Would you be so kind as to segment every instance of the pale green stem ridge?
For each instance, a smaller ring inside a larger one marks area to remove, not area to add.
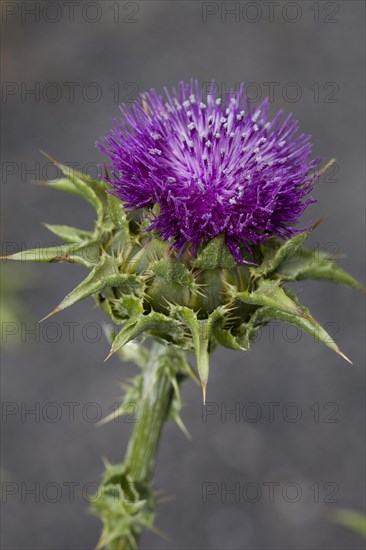
[[[170,373],[161,369],[161,362],[167,360],[172,355],[168,347],[154,341],[149,357],[143,380],[143,385],[141,399],[141,409],[127,449],[125,461],[130,475],[135,479],[143,481],[149,481],[154,469],[161,432],[169,411],[173,390]]]

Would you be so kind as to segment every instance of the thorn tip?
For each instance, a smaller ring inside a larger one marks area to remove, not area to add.
[[[202,391],[203,403],[204,407],[206,403],[206,395],[207,385],[207,381],[203,381],[201,382],[202,386]]]
[[[106,363],[114,353],[114,351],[110,351],[110,352],[104,360],[103,362]]]
[[[48,314],[44,317],[38,321],[40,323],[44,321],[53,315],[60,311],[59,307],[57,307],[54,309]]]
[[[350,364],[353,365],[353,363],[344,353],[339,350],[338,351],[337,353],[346,361]]]

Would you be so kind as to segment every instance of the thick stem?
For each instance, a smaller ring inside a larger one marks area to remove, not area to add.
[[[154,342],[151,349],[147,363],[143,371],[142,387],[140,391],[138,419],[133,429],[122,468],[124,473],[139,489],[143,488],[145,498],[149,498],[151,481],[157,457],[158,448],[163,426],[169,413],[174,393],[174,388],[177,389],[182,372],[187,376],[187,362],[183,351]],[[107,550],[136,550],[141,530],[145,524],[142,520],[155,515],[155,501],[150,501],[134,516],[129,517],[130,511],[127,511],[127,520],[125,514],[114,516],[114,504],[103,514],[104,528],[102,539],[108,540],[110,536],[121,528],[122,524],[129,525],[118,536],[114,536],[107,545]]]
[[[171,402],[173,389],[170,375],[161,369],[161,361],[169,358],[167,347],[154,341],[150,354],[144,376],[138,421],[135,426],[127,449],[125,463],[128,467],[128,471],[134,479],[141,481],[150,481],[154,469],[161,432],[168,413]]]

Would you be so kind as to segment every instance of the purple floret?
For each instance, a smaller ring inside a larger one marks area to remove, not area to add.
[[[309,195],[312,190],[319,159],[310,160],[311,148],[310,135],[297,135],[298,123],[289,114],[285,119],[281,110],[272,121],[268,120],[268,98],[256,109],[251,109],[242,85],[238,92],[229,94],[225,102],[213,92],[205,96],[195,80],[188,85],[182,83],[164,98],[152,90],[141,97],[132,108],[120,107],[123,117],[97,146],[111,159],[108,182],[113,186],[113,194],[122,200],[127,208],[136,209],[144,207],[150,211],[151,223],[149,230],[156,230],[160,237],[170,242],[181,253],[190,243],[194,253],[199,245],[223,234],[228,247],[237,261],[243,261],[240,249],[243,244],[251,252],[251,246],[274,236],[288,238],[297,231],[294,226],[306,207],[314,201]],[[157,214],[152,213],[153,205],[160,205]]]

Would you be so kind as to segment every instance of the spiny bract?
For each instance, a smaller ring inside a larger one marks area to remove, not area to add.
[[[283,243],[276,239],[272,239],[253,248],[251,259],[256,265],[237,263],[225,244],[223,235],[197,247],[195,256],[188,249],[178,258],[174,249],[154,232],[146,231],[148,223],[141,212],[127,213],[121,201],[107,192],[110,185],[102,180],[98,181],[55,161],[63,174],[63,178],[43,183],[49,187],[78,195],[92,204],[97,214],[94,228],[89,231],[67,226],[47,225],[48,229],[66,243],[56,247],[23,251],[8,257],[13,260],[47,262],[67,262],[78,263],[90,270],[89,275],[61,301],[52,313],[58,312],[91,295],[117,325],[123,325],[112,342],[111,354],[121,349],[128,342],[143,335],[148,335],[184,350],[194,350],[204,393],[207,383],[210,354],[218,344],[236,350],[248,350],[250,341],[261,327],[273,318],[295,324],[344,357],[331,337],[299,302],[295,296],[284,286],[285,282],[312,278],[342,283],[355,288],[361,288],[360,284],[320,251],[301,248],[312,229],[297,234]]]

